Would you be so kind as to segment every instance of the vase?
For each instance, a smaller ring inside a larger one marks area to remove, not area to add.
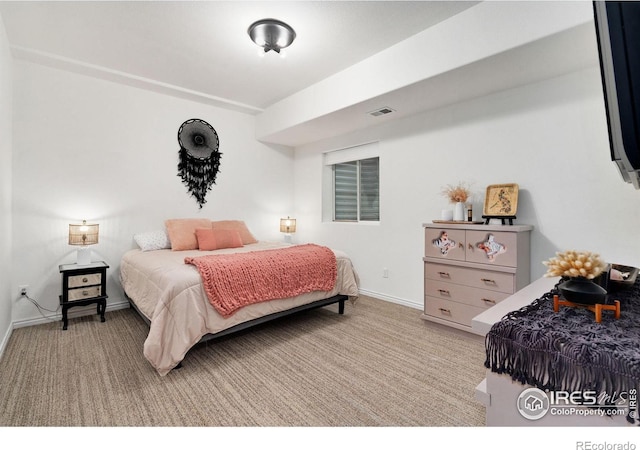
[[[458,202],[454,204],[453,220],[456,221],[464,221],[465,217],[465,206],[463,202]]]
[[[561,283],[558,287],[563,297],[567,300],[574,303],[589,305],[592,305],[605,302],[607,290],[593,281],[582,277],[572,277]]]

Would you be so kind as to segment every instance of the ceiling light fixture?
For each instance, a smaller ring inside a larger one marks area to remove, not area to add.
[[[263,19],[253,23],[248,29],[248,33],[251,38],[258,46],[263,47],[265,53],[272,50],[279,54],[282,49],[288,47],[292,43],[296,36],[296,34],[292,27],[281,21],[274,19]]]

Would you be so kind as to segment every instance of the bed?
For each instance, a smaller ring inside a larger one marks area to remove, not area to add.
[[[181,364],[188,351],[198,343],[299,311],[339,303],[339,313],[343,313],[345,301],[355,302],[358,296],[358,277],[350,259],[344,252],[312,244],[297,245],[277,242],[257,241],[251,237],[244,244],[226,248],[217,248],[212,250],[174,248],[138,248],[127,251],[122,257],[120,267],[120,282],[131,305],[149,325],[149,332],[144,344],[144,356],[162,377]],[[211,298],[210,287],[196,261],[242,258],[246,260],[300,249],[310,245],[335,256],[335,282],[330,290],[316,290],[244,305],[236,305],[230,310],[219,310]]]

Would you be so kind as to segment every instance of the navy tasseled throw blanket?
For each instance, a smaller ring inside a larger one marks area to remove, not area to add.
[[[561,306],[558,312],[553,312],[553,294],[559,295],[558,285],[529,305],[508,314],[492,327],[485,340],[486,356],[485,366],[495,373],[510,375],[513,380],[548,391],[583,391],[588,390],[615,396],[640,390],[640,276],[634,285],[624,290],[620,289],[607,295],[607,302],[620,301],[620,318],[615,320],[613,311],[603,311],[601,323],[597,323],[593,312],[587,309]],[[634,417],[628,417],[629,422],[633,421]]]

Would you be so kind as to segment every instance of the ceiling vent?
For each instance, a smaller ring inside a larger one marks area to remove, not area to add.
[[[393,112],[395,112],[396,111],[388,107],[384,107],[368,113],[368,114],[375,117],[392,113]]]

